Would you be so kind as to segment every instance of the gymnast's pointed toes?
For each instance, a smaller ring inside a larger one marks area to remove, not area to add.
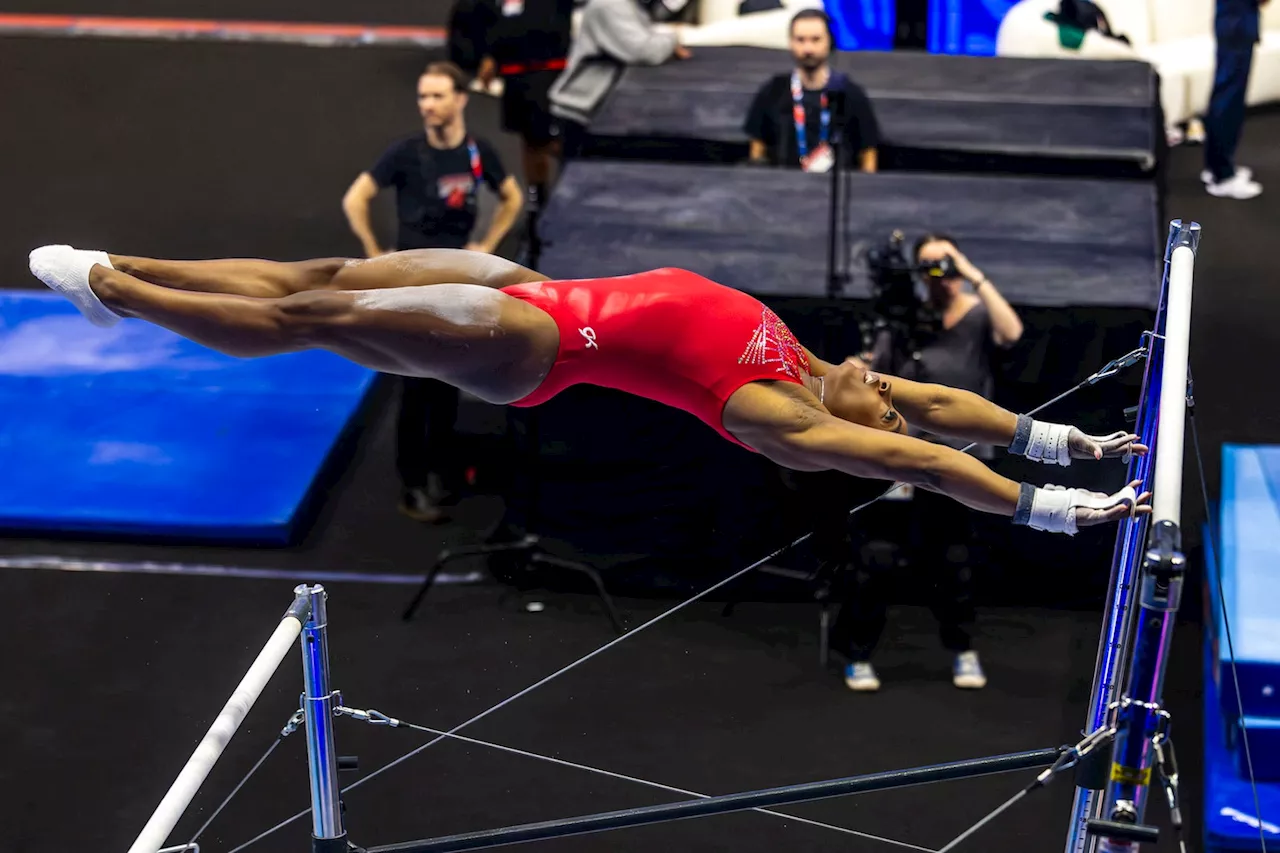
[[[114,268],[105,252],[79,250],[67,245],[46,245],[33,250],[29,255],[29,267],[32,274],[52,290],[67,298],[94,325],[110,327],[122,319],[109,309],[93,291],[89,284],[89,273],[95,265]]]

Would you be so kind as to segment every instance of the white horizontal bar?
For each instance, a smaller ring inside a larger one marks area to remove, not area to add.
[[[1190,328],[1195,252],[1190,246],[1180,245],[1171,254],[1165,318],[1165,335],[1153,482],[1152,517],[1154,523],[1168,521],[1180,526]]]
[[[190,803],[243,720],[301,633],[302,624],[296,616],[288,615],[280,623],[224,707],[131,847],[128,853],[157,853]]]

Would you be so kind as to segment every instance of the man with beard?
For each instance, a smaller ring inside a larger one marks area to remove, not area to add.
[[[863,172],[876,172],[879,129],[866,93],[845,75],[831,69],[829,62],[834,43],[828,17],[819,9],[806,9],[795,14],[790,25],[790,49],[796,65],[791,72],[773,77],[758,90],[743,127],[750,140],[750,162],[824,173],[833,167],[836,135],[841,138],[842,166],[858,166]]]
[[[490,143],[468,132],[465,122],[467,78],[453,62],[432,62],[417,80],[417,102],[424,129],[390,146],[370,169],[361,173],[348,190],[341,206],[368,259],[378,257],[391,250],[466,249],[486,253],[495,252],[523,209],[522,190],[514,177],[509,174]],[[403,376],[397,426],[397,467],[402,487],[401,512],[418,521],[431,522],[445,520],[445,507],[457,497],[462,488],[455,429],[460,400],[457,388],[432,378]],[[395,188],[398,227],[393,245],[381,242],[374,231],[370,208],[375,197],[385,188]],[[477,233],[478,196],[483,186],[498,195],[500,199],[486,233]]]

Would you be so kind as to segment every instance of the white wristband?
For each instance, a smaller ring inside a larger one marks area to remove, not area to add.
[[[1075,490],[1059,486],[1048,485],[1044,487],[1035,489],[1030,516],[1027,525],[1033,529],[1057,533],[1066,533],[1073,536],[1077,533],[1075,514],[1075,507],[1071,504]]]
[[[1034,461],[1065,466],[1069,466],[1071,462],[1069,444],[1071,426],[1045,422],[1033,421],[1030,435],[1024,456]]]

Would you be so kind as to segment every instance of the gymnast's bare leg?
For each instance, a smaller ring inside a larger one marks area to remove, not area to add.
[[[440,379],[496,404],[514,402],[534,391],[555,362],[559,332],[552,317],[538,308],[486,286],[463,283],[370,287],[369,282],[391,282],[387,275],[368,276],[365,289],[298,289],[281,296],[251,296],[230,292],[196,292],[157,285],[117,269],[108,255],[50,246],[32,253],[31,272],[73,302],[93,322],[107,327],[122,317],[141,318],[215,350],[237,357],[259,357],[317,348],[329,350],[376,371]],[[225,291],[282,286],[270,276],[247,274],[241,264],[268,263],[230,261],[181,264],[170,270],[150,269],[187,286],[219,287]],[[341,272],[333,274],[328,287],[342,282]]]
[[[277,298],[312,290],[364,290],[440,284],[470,284],[499,288],[520,283],[546,280],[545,276],[497,256],[461,250],[432,249],[392,253],[367,260],[330,258],[293,262],[280,262],[252,259],[173,261],[112,254],[107,256],[110,267],[150,283],[181,290],[270,298]]]

